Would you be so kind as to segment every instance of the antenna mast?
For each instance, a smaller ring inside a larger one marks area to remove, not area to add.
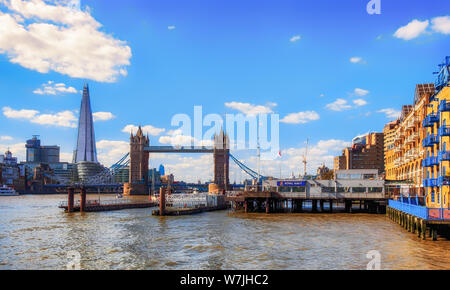
[[[304,171],[304,178],[306,178],[307,172],[307,160],[308,150],[309,142],[309,138],[307,138],[305,152],[303,157]]]

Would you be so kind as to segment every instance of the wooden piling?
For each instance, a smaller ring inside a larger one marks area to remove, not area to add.
[[[86,206],[86,188],[82,187],[80,191],[81,198],[80,203],[80,212],[85,212]]]
[[[74,204],[74,188],[70,187],[69,189],[68,187],[68,207],[67,212],[69,212],[69,213],[73,212]]]
[[[159,214],[160,216],[164,216],[165,214],[165,204],[166,200],[165,197],[166,193],[166,189],[162,187],[160,189],[160,207]]]

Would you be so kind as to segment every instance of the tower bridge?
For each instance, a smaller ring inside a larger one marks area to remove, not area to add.
[[[149,137],[144,135],[141,126],[135,135],[130,134],[130,142],[129,183],[124,184],[124,195],[144,195],[148,194],[148,188],[149,184],[148,175],[150,153],[190,153],[213,154],[213,170],[214,182],[218,187],[219,191],[228,190],[230,185],[229,178],[229,136],[222,131],[214,136],[214,143],[212,147],[202,146],[150,146]]]

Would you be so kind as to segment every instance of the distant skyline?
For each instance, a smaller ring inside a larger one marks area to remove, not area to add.
[[[332,168],[333,158],[358,135],[371,131],[382,131],[384,125],[398,116],[402,105],[412,103],[416,83],[434,83],[437,66],[450,52],[450,2],[446,0],[424,1],[382,1],[381,15],[369,15],[366,10],[367,1],[310,1],[288,0],[275,1],[201,0],[182,1],[162,0],[97,1],[41,0],[0,0],[0,149],[3,153],[8,147],[21,160],[25,160],[25,140],[40,134],[43,145],[60,145],[62,160],[71,161],[76,144],[78,118],[84,82],[89,83],[99,161],[109,166],[129,151],[129,132],[142,125],[152,145],[167,145],[171,140],[183,138],[170,123],[173,115],[180,113],[192,115],[195,106],[202,106],[205,114],[272,112],[280,115],[280,142],[282,157],[274,162],[262,162],[262,174],[287,177],[303,172],[302,158],[306,139],[310,139],[308,172],[312,173],[323,163]],[[188,181],[207,180],[212,177],[212,158],[208,155],[161,155],[151,156],[150,168],[165,164],[166,172]],[[256,170],[256,152],[240,151],[234,155]],[[233,165],[230,172],[230,182],[248,178]]]

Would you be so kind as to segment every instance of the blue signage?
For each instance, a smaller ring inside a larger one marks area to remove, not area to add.
[[[295,187],[299,187],[306,186],[306,182],[304,181],[278,181],[277,184],[277,186],[283,187],[286,186],[286,187],[290,186]]]

